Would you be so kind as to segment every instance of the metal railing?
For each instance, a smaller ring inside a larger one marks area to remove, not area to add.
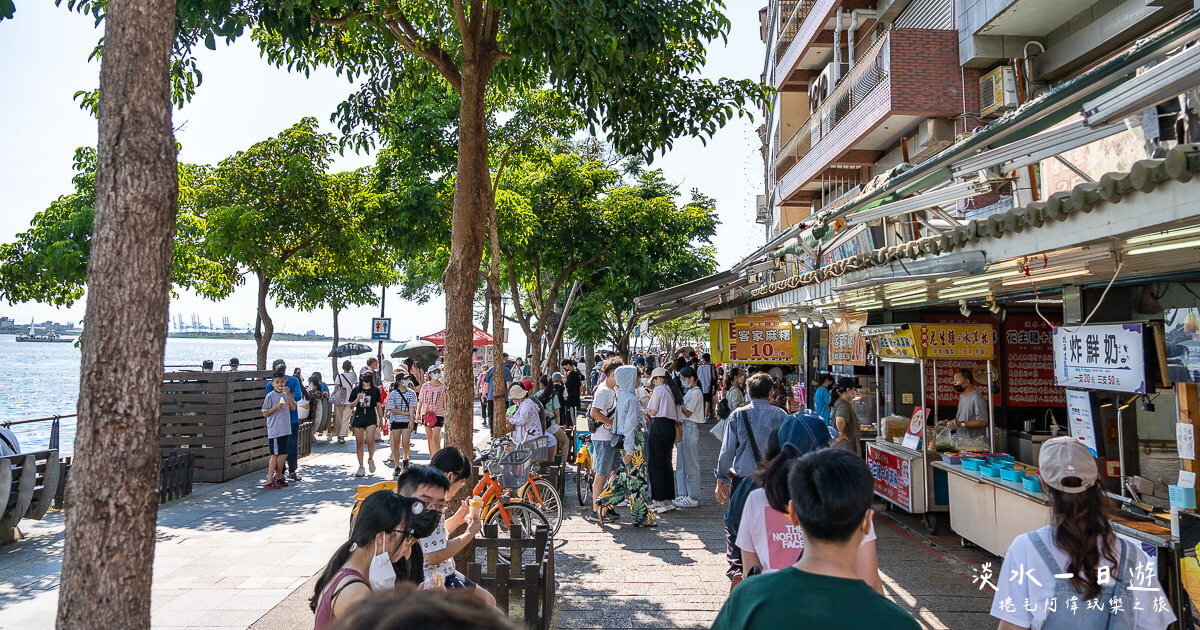
[[[784,173],[805,156],[859,106],[877,86],[887,81],[890,73],[890,37],[885,33],[837,84],[826,99],[779,149],[773,162],[776,173]]]
[[[39,422],[52,422],[50,439],[48,448],[52,450],[59,450],[60,434],[60,424],[62,419],[77,417],[77,414],[66,414],[28,419],[0,422],[0,426],[8,427]]]
[[[777,64],[798,33],[803,22],[808,16],[812,8],[816,4],[816,0],[782,0],[779,4],[779,14],[783,20],[779,31],[777,40],[774,47],[773,66]]]

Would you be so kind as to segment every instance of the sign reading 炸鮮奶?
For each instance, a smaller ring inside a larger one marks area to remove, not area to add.
[[[1081,326],[1073,328],[1061,327],[1053,329],[1055,384],[1065,387],[1139,393],[1146,393],[1146,380],[1144,363],[1143,324],[1116,324]]]
[[[836,364],[858,366],[865,366],[867,356],[865,339],[861,331],[867,320],[867,313],[847,313],[837,322],[830,325],[830,339],[829,348],[831,364]]]
[[[713,320],[710,326],[711,346],[722,362],[770,364],[797,364],[799,355],[798,340],[790,322],[774,317],[740,317],[732,320]]]
[[[874,480],[875,492],[907,511],[912,511],[912,486],[910,461],[879,448],[871,443],[867,443],[867,463]]]

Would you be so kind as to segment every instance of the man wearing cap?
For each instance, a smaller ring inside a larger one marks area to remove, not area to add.
[[[303,480],[298,474],[298,447],[299,421],[297,407],[293,406],[289,408],[291,431],[287,452],[287,465],[289,472],[288,478],[292,481],[299,482]],[[301,385],[300,381],[294,376],[287,375],[287,367],[285,361],[277,358],[272,364],[272,371],[274,375],[283,375],[287,377],[284,395],[290,395],[294,400],[298,401],[302,398]],[[274,391],[273,382],[268,379],[265,390],[268,394]]]
[[[240,364],[238,357],[234,357],[229,360],[228,364],[231,371],[238,371]]]
[[[1117,627],[1140,630],[1161,630],[1177,620],[1169,606],[1156,605],[1167,600],[1155,572],[1156,561],[1149,558],[1138,545],[1117,537],[1111,526],[1110,504],[1097,483],[1099,476],[1095,459],[1087,447],[1077,439],[1063,436],[1044,441],[1039,454],[1039,478],[1052,506],[1051,525],[1017,536],[1006,551],[999,576],[1020,576],[1022,580],[999,578],[990,614],[1000,620],[999,629],[1040,628],[1100,629]],[[1044,602],[1057,601],[1057,606],[1022,606],[1013,602]],[[1117,601],[1123,602],[1120,614],[1105,608]],[[1077,608],[1065,603],[1077,599]]]
[[[214,364],[211,359],[207,359],[202,362],[201,366],[202,372],[210,372],[214,371]]]

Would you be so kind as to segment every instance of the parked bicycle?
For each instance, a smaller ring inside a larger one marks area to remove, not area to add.
[[[580,445],[575,458],[576,472],[576,487],[579,506],[590,506],[592,501],[592,491],[595,475],[590,452],[591,437],[590,433],[579,433],[578,440]]]
[[[543,518],[550,528],[552,536],[557,533],[561,525],[563,511],[561,497],[549,479],[536,473],[532,468],[533,452],[529,449],[519,448],[508,438],[493,439],[493,448],[476,459],[475,463],[482,465],[485,470],[484,476],[475,487],[472,494],[483,498],[485,503],[484,512],[485,523],[492,524],[492,516],[506,529],[510,524],[503,514],[509,505],[520,503],[533,507]],[[488,511],[489,501],[498,502],[501,516],[496,517]],[[497,501],[504,496],[507,501]],[[527,523],[519,523],[526,529]]]

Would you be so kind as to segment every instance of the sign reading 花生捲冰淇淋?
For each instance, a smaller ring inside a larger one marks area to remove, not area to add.
[[[1138,393],[1146,393],[1146,378],[1144,365],[1143,324],[1083,325],[1072,329],[1061,327],[1053,330],[1054,347],[1055,381],[1058,386]]]

